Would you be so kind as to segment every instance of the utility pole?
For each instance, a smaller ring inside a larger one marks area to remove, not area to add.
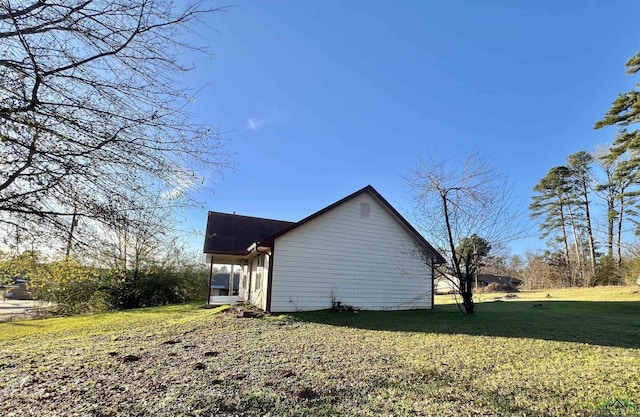
[[[68,258],[70,255],[72,244],[73,235],[75,228],[78,224],[77,213],[77,203],[74,203],[74,209],[73,211],[71,225],[68,237],[66,249],[66,257]]]

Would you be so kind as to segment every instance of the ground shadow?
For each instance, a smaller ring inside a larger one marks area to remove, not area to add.
[[[452,334],[458,334],[540,339],[558,341],[576,342],[597,345],[640,349],[640,302],[555,301],[506,301],[481,303],[477,305],[476,315],[463,315],[455,305],[436,306],[435,310],[418,310],[391,312],[362,311],[357,313],[326,311],[297,313],[293,315],[299,320],[345,327],[376,330]]]

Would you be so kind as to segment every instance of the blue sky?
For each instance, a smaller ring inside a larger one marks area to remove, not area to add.
[[[435,154],[442,159],[457,159],[477,151],[511,179],[524,205],[529,203],[533,187],[552,166],[563,164],[568,154],[611,142],[615,129],[595,131],[592,125],[603,116],[618,93],[630,90],[639,80],[625,75],[624,62],[640,49],[640,27],[637,23],[640,1],[526,1],[498,0],[404,1],[236,1],[234,6],[205,19],[210,28],[197,33],[195,42],[206,45],[215,56],[185,56],[186,62],[193,62],[197,68],[184,76],[188,88],[195,90],[204,86],[191,109],[198,123],[209,124],[222,133],[237,168],[216,176],[213,188],[196,196],[204,202],[204,209],[187,212],[189,226],[204,231],[207,210],[296,221],[370,183],[411,221],[414,201],[403,177],[415,167],[419,157]],[[513,244],[514,251],[544,244],[535,238]]]

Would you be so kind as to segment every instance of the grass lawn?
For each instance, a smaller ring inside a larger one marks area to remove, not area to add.
[[[200,309],[197,305],[184,305],[78,317],[0,323],[0,415],[9,416],[440,416],[494,415],[503,416],[593,416],[625,411],[604,406],[615,399],[640,410],[640,295],[635,287],[612,287],[581,290],[554,290],[518,294],[518,300],[494,301],[495,294],[481,295],[475,316],[463,316],[448,296],[437,296],[435,311],[335,313],[318,312],[266,317],[260,319],[240,318],[228,311]]]

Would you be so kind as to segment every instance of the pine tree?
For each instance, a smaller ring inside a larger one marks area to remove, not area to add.
[[[584,151],[579,151],[568,156],[567,161],[567,166],[570,171],[572,185],[578,207],[584,214],[584,227],[586,228],[589,248],[591,272],[594,276],[596,272],[596,262],[595,247],[591,220],[589,195],[591,179],[591,165],[593,161],[593,157],[588,153]]]
[[[640,132],[638,128],[640,124],[640,91],[635,89],[623,94],[620,94],[612,104],[609,110],[602,119],[595,124],[595,128],[598,129],[609,126],[616,126],[620,129],[609,154],[604,157],[611,163],[616,163],[612,178],[619,188],[616,198],[618,202],[617,218],[618,222],[617,238],[618,244],[618,263],[621,264],[621,239],[624,215],[636,215],[633,206],[639,191],[630,191],[629,187],[639,182],[640,162]],[[634,75],[640,73],[640,52],[638,52],[625,63],[627,75]]]
[[[571,188],[569,181],[569,170],[564,166],[559,166],[551,169],[544,178],[542,178],[534,188],[533,202],[529,206],[532,218],[541,220],[539,227],[541,234],[541,238],[546,238],[550,236],[555,236],[560,233],[559,241],[563,244],[565,260],[570,269],[571,265],[568,240],[567,234],[568,214]]]
[[[604,154],[600,153],[595,159],[596,164],[600,167],[603,172],[605,177],[603,181],[597,181],[594,187],[594,191],[607,203],[607,234],[606,240],[607,256],[613,259],[614,228],[614,224],[618,216],[616,208],[616,199],[619,193],[619,184],[614,179],[614,173],[616,169],[616,165],[617,161],[608,159],[608,153]]]
[[[631,218],[637,214],[634,208],[639,191],[632,189],[633,185],[638,183],[640,172],[640,164],[629,160],[627,153],[617,156],[609,152],[598,158],[599,163],[605,173],[606,181],[596,184],[595,190],[601,193],[607,204],[607,255],[613,259],[613,251],[614,241],[617,248],[617,262],[620,267],[622,260],[622,233],[625,220]]]
[[[640,148],[640,131],[637,129],[629,129],[640,123],[640,91],[632,90],[624,94],[620,94],[612,104],[610,110],[605,114],[604,118],[596,123],[595,128],[598,129],[607,126],[618,126],[620,129],[620,134],[617,138],[611,150],[612,155],[616,157],[628,151],[632,154],[632,159],[637,159]],[[640,70],[640,51],[626,62],[625,66],[627,67],[626,73],[630,75],[637,74]]]

